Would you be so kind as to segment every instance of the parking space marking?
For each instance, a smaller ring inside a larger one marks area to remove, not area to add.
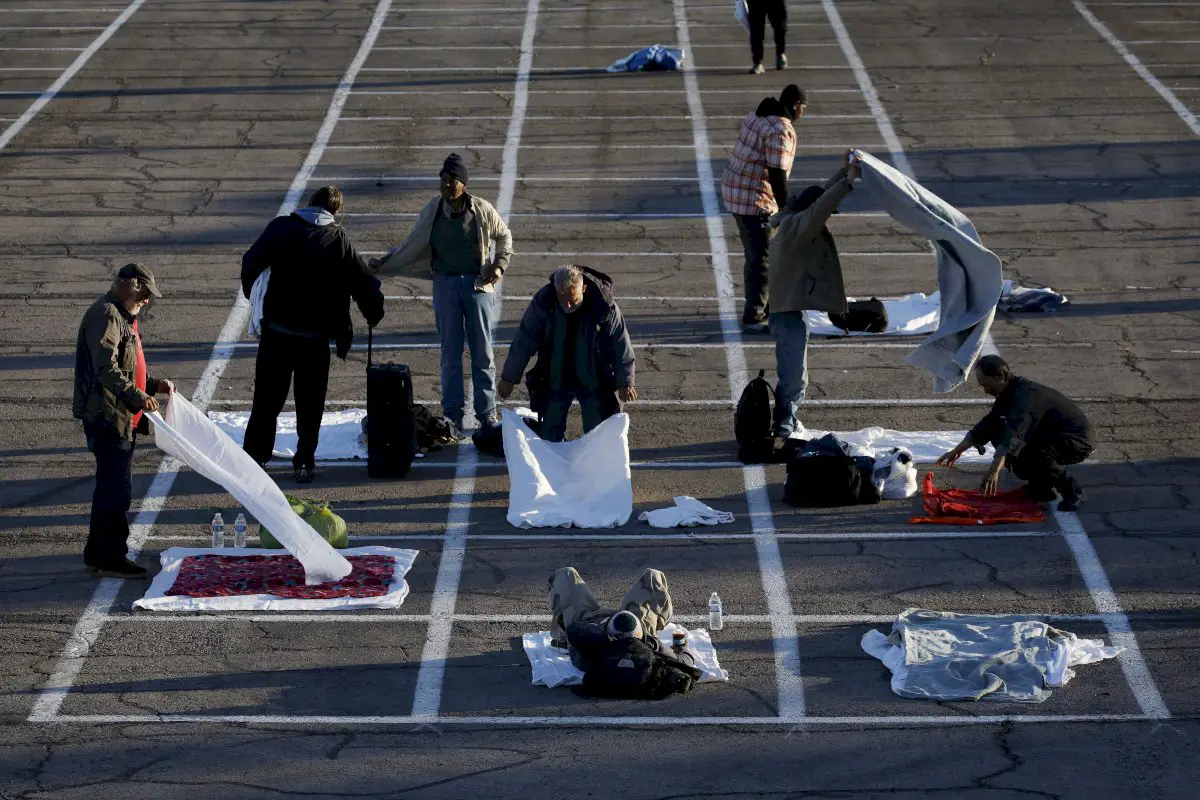
[[[113,623],[144,623],[177,622],[194,623],[217,622],[284,623],[357,623],[422,624],[430,621],[430,615],[410,614],[347,612],[334,611],[322,614],[289,612],[259,613],[202,613],[141,612],[134,614],[112,614],[107,618]],[[896,615],[796,615],[795,619],[798,624],[823,625],[864,625],[887,624],[896,621]],[[454,614],[454,622],[493,624],[546,624],[553,618],[547,614],[519,615]],[[1105,615],[1022,613],[1012,615],[1050,621],[1085,621],[1104,622]],[[724,614],[725,622],[736,624],[761,625],[770,622],[770,615],[736,614]],[[708,621],[707,615],[673,615],[672,621],[685,625],[702,624]]]
[[[961,539],[1044,538],[1058,535],[1058,531],[1040,530],[997,530],[988,526],[964,526],[951,530],[929,530],[920,525],[911,530],[810,533],[775,532],[779,540],[812,542],[831,541],[895,541]],[[466,541],[513,541],[534,543],[546,541],[616,541],[663,542],[692,541],[741,543],[754,540],[757,533],[690,532],[670,533],[647,529],[640,533],[587,534],[579,533],[531,533],[467,534]],[[351,542],[360,543],[407,541],[442,541],[445,534],[378,534],[349,537]],[[150,537],[154,541],[205,541],[205,535],[183,536],[163,535]],[[318,466],[342,465],[363,468],[364,462],[318,462]],[[726,462],[719,465],[721,469],[743,469],[742,462]],[[479,466],[504,467],[503,462],[488,461]],[[676,467],[680,465],[662,462],[661,467]],[[451,467],[455,465],[443,462],[442,466]]]
[[[771,621],[779,719],[795,723],[805,717],[806,710],[797,631],[766,486],[766,475],[762,466],[742,466],[744,493],[748,506],[762,585]],[[723,221],[715,190],[709,135],[693,58],[683,63],[683,75],[688,106],[692,119],[693,148],[719,303],[719,313],[726,356],[730,402],[739,397],[748,373],[743,347]],[[673,0],[678,45],[686,52],[691,49],[685,0]]]
[[[29,721],[54,721],[102,627],[105,616],[112,608],[122,583],[120,579],[106,578],[100,582],[64,648],[63,653],[33,705]],[[295,208],[333,132],[349,91],[379,32],[392,0],[380,0],[371,23],[355,56],[335,91],[326,115],[303,164],[293,181],[278,214],[285,215]],[[202,410],[208,407],[218,383],[234,352],[230,344],[239,340],[245,330],[250,308],[239,289],[232,307],[213,347],[211,357],[192,394],[192,403]],[[146,495],[142,501],[129,538],[130,552],[136,557],[153,527],[181,468],[180,461],[167,457],[161,464]],[[135,11],[145,0],[136,0],[129,8]]]
[[[1100,19],[1095,16],[1081,0],[1069,0],[1077,11],[1100,36],[1111,45],[1137,75],[1144,80],[1154,91],[1158,93],[1196,136],[1200,136],[1200,120],[1175,95],[1172,90],[1162,83],[1128,48]],[[1093,5],[1105,5],[1100,2]]]
[[[34,102],[12,123],[0,135],[0,150],[6,148],[11,142],[45,106],[53,100],[66,85],[142,6],[147,0],[133,0],[111,24],[104,28],[89,28],[103,31],[72,62],[50,86],[40,94]],[[43,28],[7,28],[2,30],[39,30]]]
[[[917,407],[990,406],[994,401],[984,398],[933,398],[829,398],[805,399],[805,405],[812,407]],[[622,405],[629,406],[658,407],[662,406],[675,407],[734,407],[737,399],[680,399],[660,400],[640,398]],[[339,400],[333,399],[326,402],[326,406],[354,406],[365,407],[366,399]],[[248,406],[251,400],[214,400],[210,405],[214,407],[225,407]],[[513,408],[527,405],[527,401],[510,400],[496,403]],[[440,405],[440,399],[415,399],[414,403],[435,406]],[[1112,398],[1081,398],[1076,402],[1111,402]]]

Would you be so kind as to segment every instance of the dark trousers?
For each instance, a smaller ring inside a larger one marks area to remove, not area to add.
[[[785,54],[786,49],[787,15],[785,0],[748,0],[748,16],[750,28],[750,40],[753,62],[762,63],[764,56],[764,45],[765,23],[769,20],[774,32],[774,38],[777,55]]]
[[[1052,488],[1064,494],[1070,483],[1067,470],[1068,466],[1080,463],[1093,453],[1092,443],[1073,437],[1057,436],[1053,434],[1041,437],[1036,433],[1016,457],[1007,460],[1008,465],[1015,476],[1028,482],[1031,491],[1036,495],[1046,496]]]
[[[123,564],[127,557],[129,529],[128,514],[132,499],[132,467],[135,444],[133,440],[121,438],[113,429],[102,426],[85,426],[87,446],[96,459],[96,484],[92,500],[88,539],[84,549],[84,562],[90,566],[107,567]]]
[[[734,215],[744,252],[744,288],[745,302],[742,320],[744,325],[766,321],[768,316],[768,253],[769,243],[775,230],[766,226],[767,214],[758,215]]]
[[[277,419],[285,403],[294,377],[294,394],[297,422],[298,444],[293,460],[294,468],[313,467],[327,391],[330,357],[328,340],[289,335],[264,327],[256,361],[253,405],[244,440],[244,449],[258,464],[265,464],[271,457],[275,440]]]
[[[551,442],[562,442],[565,437],[569,410],[573,400],[578,400],[581,410],[584,434],[588,432],[619,411],[620,407],[616,398],[610,391],[600,390],[593,391],[580,387],[549,390],[545,413],[540,414],[541,420],[539,434],[542,439]]]

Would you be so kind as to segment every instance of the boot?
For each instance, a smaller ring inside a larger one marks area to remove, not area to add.
[[[1058,506],[1058,511],[1069,512],[1074,512],[1078,510],[1080,503],[1084,501],[1086,495],[1083,489],[1070,473],[1065,473],[1059,482],[1059,489],[1062,499]]]

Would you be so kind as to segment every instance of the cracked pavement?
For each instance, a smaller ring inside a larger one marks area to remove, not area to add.
[[[455,611],[468,615],[545,614],[545,576],[564,563],[577,566],[603,600],[615,601],[645,565],[668,572],[678,614],[701,614],[713,588],[742,621],[715,637],[731,682],[658,704],[598,702],[531,685],[519,637],[534,623],[454,621],[440,711],[448,717],[570,716],[562,727],[213,723],[28,723],[29,713],[97,585],[80,567],[93,467],[67,406],[78,316],[127,260],[151,263],[167,295],[144,321],[148,361],[192,392],[235,295],[240,255],[275,211],[302,162],[376,6],[368,1],[149,0],[0,155],[11,206],[0,251],[7,265],[0,308],[0,800],[231,798],[525,798],[560,792],[595,798],[852,798],[856,799],[1193,798],[1200,703],[1200,428],[1196,409],[1200,347],[1200,141],[1067,2],[845,1],[836,4],[919,180],[969,215],[1012,279],[1065,292],[1072,304],[1057,315],[999,314],[992,333],[1000,351],[1024,373],[1080,398],[1102,441],[1078,474],[1090,494],[1081,516],[1172,720],[1035,722],[1028,717],[1138,713],[1136,698],[1115,660],[1089,666],[1042,706],[918,702],[891,695],[885,669],[858,648],[861,634],[909,605],[984,613],[1093,614],[1095,607],[1063,537],[876,540],[783,541],[779,547],[797,627],[807,715],[841,724],[642,727],[577,720],[631,716],[772,718],[778,711],[771,625],[753,540],[472,541],[467,548]],[[700,214],[688,105],[679,75],[568,73],[565,67],[603,67],[638,43],[675,41],[672,3],[654,0],[543,2],[535,54],[533,73],[513,207],[514,257],[497,342],[509,339],[527,298],[567,252],[656,253],[586,261],[614,276],[624,309],[638,352],[641,396],[665,401],[725,398],[726,364],[722,341],[704,218],[540,219],[531,212]],[[65,714],[409,715],[428,626],[422,621],[148,620],[130,608],[145,586],[124,586],[61,710]],[[315,176],[337,176],[353,212],[410,214],[422,207],[446,148],[466,155],[479,193],[494,200],[513,100],[513,72],[517,51],[454,48],[519,46],[523,13],[512,0],[464,0],[438,7],[398,4],[358,80]],[[743,33],[724,4],[688,3],[694,61],[718,176],[742,115],[789,80],[813,90],[792,180],[819,181],[836,169],[843,142],[882,152],[879,132],[819,3],[791,3],[791,72],[748,77]],[[370,481],[350,467],[322,471],[312,493],[331,499],[357,535],[424,535],[402,614],[429,615],[454,472],[427,468],[400,482]],[[899,294],[935,288],[925,243],[887,219],[843,214],[833,220],[850,294]],[[631,406],[633,460],[732,460],[732,407]],[[929,398],[930,380],[903,364],[903,349],[812,349],[810,399]],[[635,516],[686,493],[737,516],[727,533],[752,532],[740,469],[635,470],[635,515],[623,532],[644,532]],[[765,470],[778,533],[846,535],[904,530],[917,500],[848,509],[793,509],[779,500],[783,468]],[[802,419],[812,429],[963,430],[984,412],[978,405],[808,407]],[[163,507],[142,561],[171,545],[202,542],[212,513],[232,502],[195,474],[181,473]],[[1200,7],[1094,9],[1123,41],[1167,39],[1200,23]],[[484,468],[476,479],[471,532],[509,533],[505,474]],[[390,301],[379,342],[433,342],[428,302]],[[115,15],[86,0],[53,0],[76,13],[6,12],[6,26],[107,25]],[[218,384],[213,408],[247,408],[253,387],[253,350],[238,350]],[[1,72],[0,116],[16,118],[53,79],[53,73]],[[348,217],[347,226],[363,250],[379,251],[400,239],[410,217]],[[0,30],[0,47],[85,47],[99,31]],[[1183,46],[1133,47],[1168,85],[1196,83]],[[330,400],[363,400],[363,352],[332,366]],[[406,350],[420,400],[439,395],[435,350]],[[160,461],[148,444],[136,460],[135,498],[145,494]],[[0,50],[0,67],[44,66],[46,54]],[[428,294],[428,282],[388,277],[388,295]],[[926,719],[1011,714],[1016,721],[956,726]],[[745,349],[749,368],[774,368],[770,346]],[[1081,636],[1105,636],[1100,621],[1059,622]],[[739,287],[736,227],[722,219]],[[871,199],[856,191],[844,209],[871,212]],[[968,467],[940,481],[976,482],[981,470]],[[619,148],[638,141],[681,148]],[[979,399],[969,386],[949,398]]]

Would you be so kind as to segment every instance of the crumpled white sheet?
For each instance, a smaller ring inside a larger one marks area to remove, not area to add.
[[[325,411],[322,417],[318,445],[315,457],[320,461],[367,459],[367,449],[361,437],[361,422],[367,413],[365,409],[350,408],[334,411]],[[275,458],[290,459],[295,453],[298,442],[295,412],[284,412],[279,415],[276,428],[276,438],[272,453]],[[250,411],[210,411],[207,416],[240,447],[243,442],[250,415]]]
[[[871,427],[852,432],[832,432],[838,439],[851,445],[855,450],[854,454],[876,458],[896,448],[902,448],[912,453],[915,462],[926,464],[936,462],[937,458],[958,445],[966,435],[967,431],[898,431],[876,427]],[[981,456],[975,448],[971,448],[959,459],[959,463],[991,463],[994,448],[987,444]],[[790,438],[818,439],[831,432],[805,429],[793,434]]]
[[[543,441],[510,409],[501,412],[505,458],[510,480],[508,522],[518,528],[551,527],[606,528],[622,526],[632,516],[633,498],[628,441],[629,416],[623,412],[612,416],[580,439],[557,443]]]
[[[532,684],[550,687],[580,685],[584,674],[572,665],[567,649],[552,648],[550,631],[523,634],[522,643],[532,669]],[[698,682],[728,681],[728,673],[720,666],[715,648],[708,631],[704,629],[689,630],[671,622],[657,635],[660,641],[669,648],[675,630],[687,630],[690,649],[695,653],[697,661],[695,667],[704,673]]]
[[[855,331],[847,332],[833,325],[827,312],[810,310],[805,312],[810,335],[843,337],[848,335],[852,337],[907,336],[928,334],[937,330],[940,317],[940,293],[935,290],[932,294],[915,293],[896,298],[882,298],[888,317],[888,325],[885,331],[877,333]],[[864,298],[848,298],[852,300]]]
[[[292,510],[282,491],[254,460],[236,443],[183,396],[172,390],[163,416],[152,412],[147,414],[154,424],[155,444],[166,453],[177,458],[197,472],[220,485],[236,498],[258,522],[266,526],[285,548],[304,565],[307,586],[338,580],[351,572],[351,565],[308,524]]]
[[[252,548],[169,548],[160,554],[161,570],[155,577],[144,597],[134,602],[132,607],[156,611],[198,612],[241,611],[323,611],[376,608],[399,608],[410,591],[405,578],[420,551],[377,546],[366,546],[341,550],[342,555],[383,555],[392,557],[395,562],[395,573],[388,592],[382,596],[354,598],[306,599],[283,598],[265,594],[219,597],[166,596],[177,577],[183,561],[188,556],[216,554],[232,556],[262,555],[278,557],[283,555],[279,550]]]
[[[1052,628],[1041,618],[1018,615],[965,615],[908,608],[897,617],[891,637],[878,630],[868,631],[861,639],[862,650],[881,661],[892,674],[891,690],[899,696],[920,699],[950,700],[975,699],[1038,703],[1050,698],[1049,688],[1062,687],[1077,675],[1071,668],[1116,657],[1125,648],[1105,646],[1102,640],[1081,639],[1072,633]]]
[[[903,448],[896,448],[890,452],[886,452],[876,457],[872,477],[872,481],[879,492],[881,499],[890,500],[904,499],[914,496],[918,490],[918,472],[911,452]]]
[[[719,511],[710,507],[693,497],[684,495],[674,497],[674,506],[640,513],[638,518],[656,528],[707,526],[732,523],[735,515],[731,512]]]

